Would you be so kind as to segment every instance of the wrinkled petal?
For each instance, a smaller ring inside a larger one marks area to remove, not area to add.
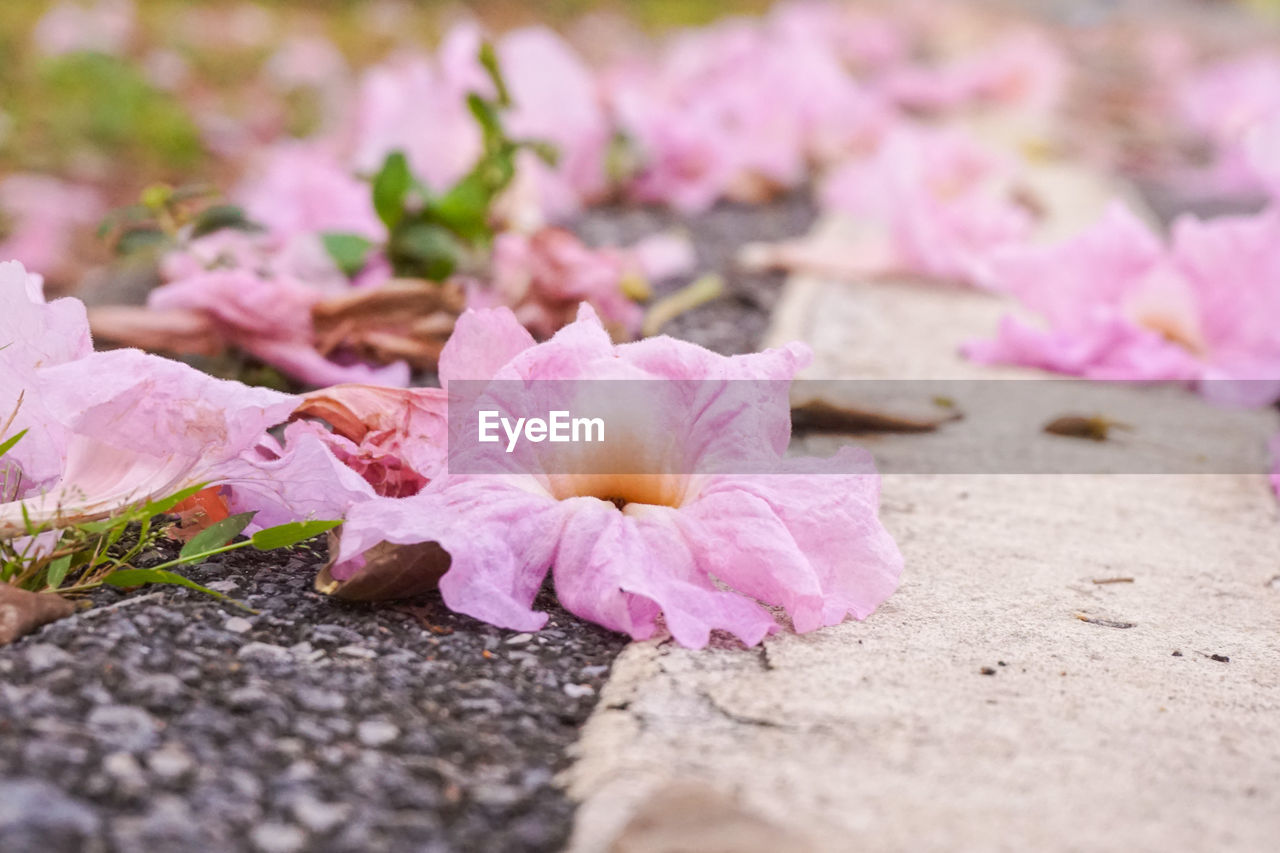
[[[577,615],[642,640],[653,635],[659,612],[676,640],[689,648],[705,647],[713,629],[729,630],[750,646],[778,629],[775,621],[759,605],[730,592],[718,590],[696,563],[693,550],[699,545],[687,540],[673,517],[676,511],[663,507],[639,507],[634,514],[620,512],[611,504],[588,497],[566,502],[567,518],[556,555],[555,576],[557,596],[565,607]]]
[[[517,630],[538,630],[548,617],[530,608],[551,564],[560,530],[561,511],[554,499],[495,478],[455,478],[439,487],[405,499],[378,499],[353,506],[342,529],[338,561],[330,571],[339,581],[355,574],[362,566],[360,554],[381,542],[407,544],[436,541],[451,555],[451,567],[439,583],[445,603],[452,609],[496,625]]]

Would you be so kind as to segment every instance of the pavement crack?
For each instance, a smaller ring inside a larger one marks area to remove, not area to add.
[[[733,711],[726,707],[707,690],[700,690],[699,694],[709,707],[719,715],[736,724],[785,730],[795,730],[799,727],[781,723],[771,719],[744,714]]]

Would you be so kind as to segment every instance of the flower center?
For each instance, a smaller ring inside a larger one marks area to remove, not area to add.
[[[563,500],[573,497],[592,497],[612,503],[621,510],[630,504],[645,504],[678,508],[686,497],[690,478],[684,475],[670,474],[605,474],[575,473],[571,474],[554,474],[549,477],[551,492],[556,499]]]

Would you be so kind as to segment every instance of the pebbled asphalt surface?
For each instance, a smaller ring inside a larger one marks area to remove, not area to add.
[[[311,588],[324,554],[303,548],[282,555],[237,551],[186,572],[260,611],[256,616],[184,589],[153,587],[127,594],[109,589],[94,595],[94,607],[0,650],[0,852],[53,853],[380,851],[549,851],[561,849],[570,829],[573,806],[554,782],[626,638],[579,620],[558,607],[548,587],[536,604],[552,618],[538,634],[514,634],[447,611],[436,594],[394,605],[357,605],[326,599]],[[734,273],[727,263],[740,242],[801,234],[813,219],[809,203],[796,196],[763,208],[724,206],[688,223],[703,268],[723,271],[730,296],[676,318],[666,331],[727,353],[753,350],[763,332],[782,278]],[[593,211],[579,228],[588,239],[626,243],[680,221],[662,210]]]

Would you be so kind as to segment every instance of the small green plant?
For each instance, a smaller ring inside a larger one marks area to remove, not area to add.
[[[151,583],[178,585],[244,606],[173,571],[181,566],[197,564],[213,556],[248,547],[261,551],[290,547],[332,529],[341,522],[331,521],[294,522],[262,530],[240,541],[234,541],[250,523],[255,513],[236,514],[211,525],[192,537],[175,557],[152,566],[140,567],[136,563],[151,555],[172,524],[168,515],[182,502],[206,487],[200,483],[161,500],[149,501],[124,509],[106,519],[81,522],[58,528],[33,524],[25,512],[26,528],[24,536],[0,541],[0,581],[31,592],[85,593],[104,586],[133,587]],[[0,443],[0,450],[7,452],[21,437],[21,433]],[[46,538],[56,532],[57,542],[50,547]]]
[[[184,239],[194,239],[227,228],[245,231],[261,230],[259,226],[250,221],[240,207],[218,201],[218,191],[209,185],[197,184],[174,187],[164,184],[154,184],[143,190],[137,203],[116,209],[107,214],[99,226],[98,236],[111,242],[117,254],[123,256],[146,251],[157,251],[176,246]]]
[[[392,152],[372,180],[372,201],[376,213],[389,230],[384,252],[396,275],[442,282],[459,269],[474,265],[475,256],[489,247],[493,238],[492,205],[514,178],[518,152],[529,149],[551,165],[558,159],[555,149],[543,141],[511,139],[506,130],[501,115],[513,105],[491,44],[483,44],[478,59],[492,83],[495,94],[489,98],[473,92],[466,97],[470,113],[481,129],[483,148],[474,166],[446,191],[436,194],[414,176],[404,152]],[[327,233],[321,236],[329,253],[340,268],[350,276],[363,269],[376,245],[362,236],[346,233]]]

